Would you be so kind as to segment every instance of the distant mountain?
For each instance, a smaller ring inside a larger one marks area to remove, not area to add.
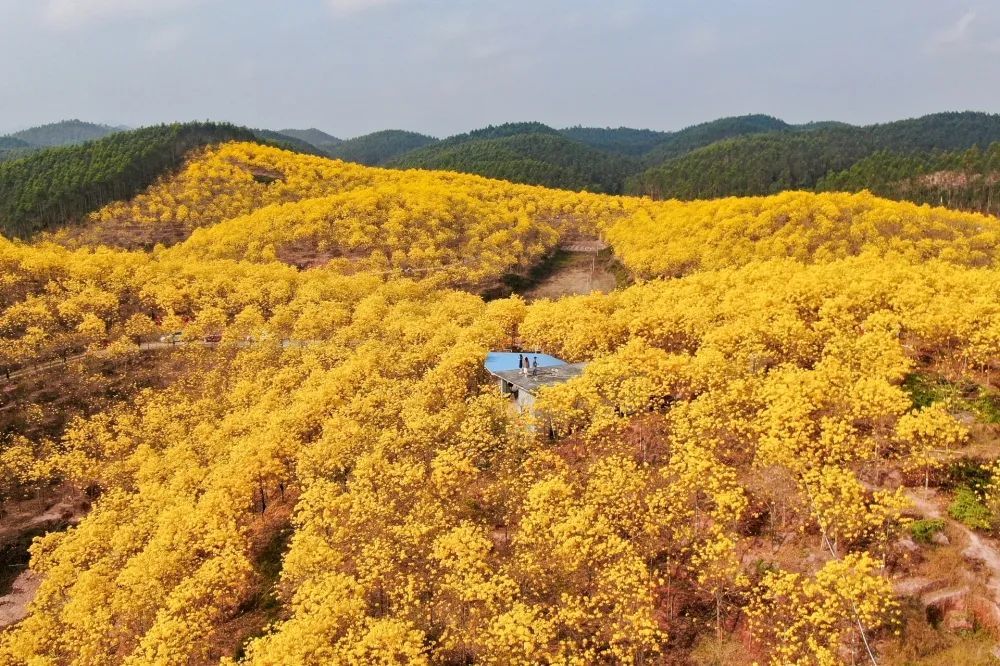
[[[281,134],[306,142],[323,150],[341,144],[343,140],[320,130],[315,128],[303,129],[305,130],[293,129],[284,129],[277,131]]]
[[[253,129],[252,132],[262,141],[297,152],[325,156],[326,153],[324,149],[309,142],[282,132],[263,129]]]
[[[340,142],[341,143],[324,148],[331,157],[372,166],[384,165],[395,158],[410,152],[438,142],[436,138],[413,132],[398,130],[384,130]]]
[[[475,174],[512,181],[565,189],[612,193],[619,193],[626,176],[637,169],[635,161],[600,151],[566,137],[555,130],[539,123],[516,123],[489,127],[452,137],[406,154],[389,162],[389,166],[405,168],[443,169]]]
[[[11,136],[0,136],[0,150],[7,150],[21,148],[30,148],[31,144],[21,139]]]
[[[598,128],[575,126],[558,131],[564,136],[599,150],[618,155],[638,157],[646,153],[670,137],[672,133],[643,129],[634,129],[625,127],[613,128]]]
[[[934,114],[920,118],[862,127],[823,122],[818,129],[800,129],[792,127],[792,131],[775,131],[719,141],[668,160],[630,179],[626,187],[627,192],[662,198],[711,198],[720,196],[765,194],[791,189],[812,189],[827,174],[847,169],[859,161],[880,151],[904,154],[938,151],[962,150],[975,146],[983,148],[1000,139],[1000,115],[971,112]]]
[[[31,128],[0,137],[0,162],[20,158],[43,148],[67,145],[73,145],[104,137],[122,130],[118,128],[75,120],[68,120]]]
[[[14,159],[21,156],[38,149],[33,147],[28,143],[20,139],[8,136],[0,137],[0,162],[10,159]]]
[[[13,133],[9,136],[20,140],[34,147],[50,147],[77,144],[107,136],[121,130],[113,127],[73,119],[40,126]]]

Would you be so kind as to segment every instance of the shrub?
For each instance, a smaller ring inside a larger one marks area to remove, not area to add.
[[[992,477],[992,471],[988,465],[982,462],[968,458],[963,458],[952,463],[948,470],[948,475],[951,486],[957,489],[966,488],[979,495],[983,495],[991,483]]]
[[[985,393],[978,396],[972,403],[972,405],[979,418],[986,423],[995,424],[1000,423],[1000,395],[992,393]]]
[[[905,377],[901,387],[910,395],[915,408],[923,408],[948,397],[948,386],[936,379],[922,373],[911,373]]]
[[[944,529],[944,520],[940,519],[924,519],[914,521],[909,526],[909,530],[911,535],[915,541],[923,543],[929,543],[934,535]]]
[[[947,510],[950,516],[971,528],[988,529],[992,526],[992,515],[979,496],[971,489],[967,487],[961,487],[957,490],[955,498]]]

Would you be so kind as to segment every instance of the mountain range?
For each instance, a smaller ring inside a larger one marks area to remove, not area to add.
[[[195,123],[156,126],[134,130],[74,120],[44,125],[0,137],[0,229],[9,234],[22,235],[70,221],[108,201],[135,192],[178,165],[186,151],[206,143],[228,140],[250,140],[291,150],[374,166],[447,170],[562,189],[647,196],[657,199],[694,199],[741,195],[764,195],[786,190],[871,190],[883,196],[1000,214],[1000,115],[975,112],[948,112],[862,127],[833,121],[794,124],[763,114],[723,118],[670,132],[645,129],[577,126],[558,129],[536,122],[518,122],[486,127],[442,139],[404,130],[384,130],[346,140],[319,129],[250,129],[227,124]]]

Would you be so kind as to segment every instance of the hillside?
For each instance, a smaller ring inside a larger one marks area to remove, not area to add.
[[[575,126],[559,130],[563,136],[602,151],[619,155],[637,157],[645,154],[669,137],[672,133],[643,129],[636,129],[624,127],[614,128],[598,128]]]
[[[887,201],[867,194],[821,194],[791,192],[769,197],[736,197],[694,202],[663,202],[542,189],[447,172],[376,169],[249,143],[238,143],[198,150],[182,169],[170,173],[130,200],[111,203],[50,239],[73,239],[74,246],[113,245],[117,234],[128,228],[152,235],[164,227],[180,233],[171,243],[179,254],[194,253],[197,258],[267,261],[287,255],[289,245],[323,248],[334,257],[351,257],[354,266],[364,266],[374,251],[410,264],[422,253],[410,254],[415,247],[424,247],[424,259],[441,266],[461,259],[443,244],[472,238],[463,224],[501,224],[500,217],[516,220],[518,234],[544,228],[544,246],[551,247],[560,232],[603,233],[632,272],[644,278],[672,277],[775,258],[793,258],[809,264],[819,258],[840,259],[872,252],[894,252],[917,262],[949,256],[950,248],[961,246],[965,266],[989,266],[999,254],[998,223],[990,217]],[[540,259],[546,248],[529,249],[523,238],[510,238],[517,251]],[[422,239],[419,223],[437,225],[438,240]],[[487,261],[488,256],[474,252],[469,261]],[[504,212],[504,206],[516,206],[521,212]],[[407,244],[402,255],[395,243]],[[517,263],[506,250],[506,261]],[[493,235],[484,231],[481,240]]]
[[[10,237],[26,237],[40,230],[73,222],[113,200],[127,198],[147,187],[159,177],[180,165],[190,149],[206,144],[229,140],[256,140],[257,133],[235,126],[206,123],[192,123],[184,125],[166,125],[116,133],[101,139],[74,146],[68,146],[33,152],[21,159],[0,163],[0,231]]]
[[[996,371],[1000,364],[1000,219],[859,194],[794,192],[684,203],[551,189],[452,172],[374,168],[260,144],[249,130],[215,125],[152,128],[38,154],[94,157],[157,157],[154,181],[54,231],[19,243],[0,237],[0,508],[6,517],[58,491],[73,499],[74,528],[48,531],[30,549],[33,600],[17,623],[0,629],[0,663],[432,664],[437,663],[851,664],[869,649],[880,664],[976,663],[1000,638],[990,620],[1000,614],[1000,397]],[[532,271],[568,239],[605,239],[633,283],[614,292],[533,301],[479,296],[506,276]],[[515,347],[585,364],[573,378],[542,388],[522,412],[483,367],[487,352]],[[574,142],[545,131],[458,142],[464,144]],[[181,163],[161,169],[167,145],[180,150],[179,136],[190,145]],[[228,131],[243,140],[219,143]]]
[[[465,133],[451,136],[441,141],[441,147],[446,147],[477,140],[497,139],[528,134],[535,134],[558,135],[559,131],[540,122],[515,122],[498,125],[491,125]]]
[[[720,196],[766,194],[788,189],[809,189],[815,187],[826,174],[850,168],[855,163],[879,151],[888,150],[899,154],[947,150],[963,150],[977,145],[983,148],[1000,139],[1000,115],[965,112],[936,114],[920,118],[864,127],[821,125],[819,129],[753,135],[718,142],[665,162],[630,179],[626,189],[630,193],[650,195],[659,198],[707,198]]]
[[[398,168],[444,169],[554,188],[612,193],[620,192],[626,175],[634,171],[635,165],[631,160],[601,152],[562,136],[557,131],[543,125],[526,123],[486,128],[469,134],[456,136],[411,152],[391,161],[386,165]]]
[[[35,147],[50,147],[77,144],[101,138],[122,130],[117,128],[76,120],[69,120],[26,129],[9,135]]]
[[[978,211],[995,215],[1000,214],[1000,143],[992,143],[983,151],[978,146],[962,151],[904,154],[881,151],[856,163],[846,170],[827,174],[818,183],[816,189],[820,191],[858,191],[866,189],[884,197],[946,206],[950,208]]]
[[[31,144],[23,140],[10,136],[2,136],[0,139],[0,150],[8,150],[30,148]]]
[[[1000,0],[834,2],[650,0],[496,2],[488,0],[0,0],[0,576],[0,666],[1000,666]]]
[[[525,271],[553,250],[563,228],[570,224],[596,234],[595,222],[623,214],[635,201],[545,190],[458,174],[377,169],[242,142],[196,151],[184,168],[168,174],[130,201],[113,202],[74,225],[46,235],[46,239],[74,248],[98,245],[150,249],[157,243],[170,247],[170,254],[196,259],[224,259],[260,262],[278,259],[298,266],[324,264],[351,271],[433,269],[448,277],[459,276],[464,287],[491,287],[506,273]],[[506,237],[507,245],[485,247]]]
[[[811,188],[828,172],[846,168],[869,153],[869,144],[852,129],[833,129],[801,133],[769,133],[718,142],[645,171],[629,179],[626,186],[626,192],[662,199],[676,198],[690,199],[777,193],[783,190]]]
[[[643,278],[678,277],[705,270],[718,270],[781,257],[807,263],[867,255],[896,255],[921,264],[935,259],[956,260],[969,267],[991,267],[999,259],[1000,223],[996,218],[904,203],[892,203],[869,194],[786,192],[769,197],[736,197],[688,202],[672,201],[642,208],[640,213],[618,220],[605,231],[618,256],[635,274]],[[960,249],[961,259],[954,253]]]
[[[0,138],[0,162],[22,156],[34,150],[32,146],[26,142],[13,137],[6,136]]]
[[[482,141],[507,138],[525,135],[538,135],[560,136],[560,132],[549,126],[536,122],[514,122],[498,125],[491,125],[464,133],[450,136],[440,140],[422,150],[414,151],[414,159],[421,158],[426,155],[432,156],[441,151],[445,151],[460,145]],[[409,154],[403,157],[410,158]]]
[[[850,126],[842,123],[818,122],[799,125],[791,125],[779,119],[766,115],[756,114],[743,116],[722,118],[670,132],[624,128],[611,129],[575,127],[559,130],[564,136],[609,153],[641,158],[645,166],[655,165],[723,140],[744,136],[772,132],[804,131]]]
[[[435,143],[437,139],[422,134],[400,130],[383,130],[344,141],[325,147],[326,153],[335,158],[372,166],[384,165],[396,158]]]
[[[723,140],[744,136],[769,132],[789,131],[794,127],[781,120],[770,116],[759,114],[735,117],[723,118],[691,126],[670,134],[644,154],[644,162],[648,165],[655,165]]]

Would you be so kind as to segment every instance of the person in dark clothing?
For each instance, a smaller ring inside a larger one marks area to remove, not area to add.
[[[537,356],[535,356],[532,361],[532,365],[531,374],[533,375],[537,373],[538,363]]]

